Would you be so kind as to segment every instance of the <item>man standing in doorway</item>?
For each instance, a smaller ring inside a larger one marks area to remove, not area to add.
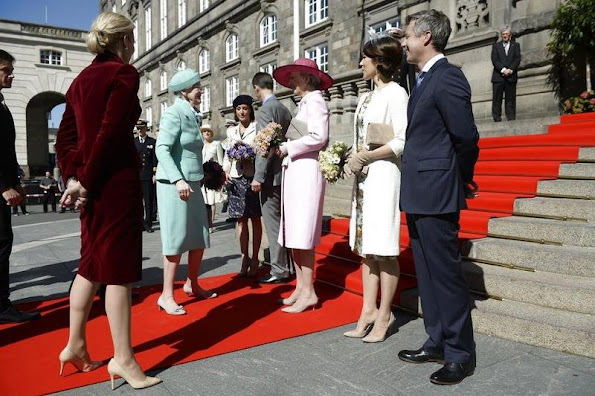
[[[5,51],[0,49],[0,194],[0,319],[0,323],[24,322],[41,317],[38,312],[23,312],[14,307],[9,298],[9,258],[12,250],[13,236],[11,221],[11,206],[19,205],[25,197],[24,191],[20,184],[18,176],[18,166],[15,149],[15,141],[16,135],[14,123],[11,113],[6,105],[1,90],[7,88],[11,88],[14,77],[13,72],[14,57]]]
[[[518,78],[517,73],[521,59],[520,48],[519,44],[511,40],[512,36],[510,28],[505,28],[501,33],[502,40],[493,44],[492,48],[491,59],[494,67],[492,77],[493,91],[492,115],[495,122],[501,122],[503,94],[505,105],[505,113],[508,121],[515,120],[516,116],[516,87]]]
[[[255,175],[251,185],[254,192],[260,192],[263,220],[264,220],[269,246],[271,270],[270,274],[258,279],[258,283],[284,283],[290,281],[290,272],[285,248],[279,245],[278,241],[281,216],[281,195],[282,161],[277,155],[271,155],[265,158],[257,154],[255,162]],[[291,113],[276,97],[273,93],[273,80],[270,74],[261,72],[255,74],[252,81],[255,95],[262,103],[256,119],[258,132],[274,121],[282,126],[280,134],[283,141],[291,120]]]
[[[135,128],[139,134],[135,140],[135,145],[140,157],[141,163],[140,178],[141,182],[145,213],[144,228],[149,234],[153,232],[152,226],[154,217],[156,200],[155,185],[155,174],[157,167],[157,158],[155,152],[155,146],[156,140],[147,135],[147,121],[143,120],[138,120]]]
[[[57,184],[56,180],[52,177],[50,172],[46,170],[45,174],[45,178],[41,180],[39,186],[43,191],[43,207],[44,213],[48,213],[48,203],[50,203],[52,208],[52,212],[56,213],[56,192]]]

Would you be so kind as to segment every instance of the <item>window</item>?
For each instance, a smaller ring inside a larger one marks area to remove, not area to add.
[[[203,87],[203,89],[201,99],[200,108],[200,112],[204,114],[210,111],[210,86],[207,85]]]
[[[237,34],[232,34],[227,38],[226,43],[226,62],[229,62],[233,60],[238,58],[238,48],[239,38]]]
[[[228,106],[232,106],[233,104],[233,100],[238,96],[239,92],[239,79],[237,75],[233,76],[226,79],[226,105]]]
[[[112,8],[112,12],[116,13],[117,12],[117,8],[115,3],[113,3]]]
[[[208,72],[210,69],[210,53],[208,49],[204,48],[200,51],[199,56],[199,72],[200,74]]]
[[[145,84],[145,98],[150,98],[152,95],[152,82],[150,79],[146,79]]]
[[[268,74],[272,75],[274,70],[277,68],[277,64],[274,62],[272,63],[270,63],[260,66],[260,72],[268,73]],[[277,84],[276,80],[273,79],[273,91],[276,91],[277,89]]]
[[[399,20],[398,18],[394,18],[383,22],[373,26],[372,28],[374,29],[375,33],[380,33],[385,31],[390,28],[398,28],[399,26]]]
[[[272,43],[277,40],[277,16],[274,14],[270,14],[263,18],[260,24],[260,46],[262,47]]]
[[[187,7],[186,4],[186,0],[178,0],[178,27],[181,27],[186,24],[187,17],[186,14]]]
[[[160,0],[160,40],[166,39],[167,35],[167,0]]]
[[[160,75],[160,90],[162,91],[167,89],[167,73],[166,71],[162,71]]]
[[[121,0],[121,3],[122,7],[126,4],[126,0]]]
[[[166,101],[164,101],[160,103],[161,116],[162,116],[164,112],[165,112],[168,107],[168,105]]]
[[[152,118],[153,120],[152,113],[152,108],[149,106],[145,108],[145,119],[147,120],[148,126],[152,126]]]
[[[41,50],[40,53],[40,63],[44,64],[55,65],[62,65],[62,53],[58,51],[50,50]]]
[[[134,41],[135,43],[133,57],[132,59],[135,60],[134,59],[138,58],[138,43],[137,45],[138,37],[138,23],[137,19],[134,19],[133,22],[134,26],[133,31]]]
[[[308,27],[312,25],[316,24],[328,18],[329,8],[329,0],[305,0],[305,26]]]
[[[152,38],[151,17],[151,7],[147,7],[145,10],[145,51],[149,51],[152,45]]]
[[[310,59],[315,60],[321,70],[327,72],[328,70],[328,45],[326,43],[310,48],[305,51],[305,57]]]
[[[184,61],[180,61],[177,66],[177,70],[179,71],[187,69],[185,68],[187,67],[185,62]]]
[[[200,0],[199,8],[199,12],[203,12],[204,11],[209,7],[209,0]]]

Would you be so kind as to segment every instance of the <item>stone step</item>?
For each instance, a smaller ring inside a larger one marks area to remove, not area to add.
[[[575,180],[544,180],[538,182],[538,186],[537,191],[538,195],[552,195],[564,197],[587,198],[595,199],[595,180],[585,180],[578,182]]]
[[[566,163],[560,164],[559,171],[559,177],[565,177],[579,179],[595,180],[595,163],[582,163]]]
[[[533,198],[516,198],[514,205],[514,213],[533,214],[586,219],[591,221],[595,220],[595,200],[574,199],[562,198],[537,197]]]
[[[516,301],[488,299],[475,301],[475,308],[472,312],[474,330],[483,333],[502,338],[524,343],[562,351],[569,353],[595,358],[595,316],[590,314],[571,312],[553,308],[539,306]],[[401,297],[401,307],[406,310],[423,314],[418,296],[418,289],[409,289],[402,292]]]
[[[595,248],[591,247],[565,246],[546,245],[528,242],[494,238],[486,238],[469,241],[462,247],[463,254],[473,260],[482,260],[490,262],[529,268],[539,271],[585,277],[595,278]]]
[[[579,149],[579,161],[586,161],[591,162],[595,161],[595,147],[584,147]]]
[[[595,246],[595,223],[590,223],[578,221],[566,221],[536,218],[516,216],[511,217],[493,218],[489,220],[488,228],[490,237],[504,236],[522,240],[526,238],[548,242],[574,246]]]
[[[463,261],[464,274],[470,289],[476,292],[505,299],[570,311],[595,315],[595,305],[592,300],[595,293],[595,278],[556,274],[547,272],[532,272],[501,267],[469,261]]]

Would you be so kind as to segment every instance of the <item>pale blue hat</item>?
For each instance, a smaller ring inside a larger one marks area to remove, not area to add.
[[[169,90],[175,93],[191,87],[200,81],[200,77],[199,73],[192,69],[186,67],[186,69],[178,71],[172,78],[169,84]]]

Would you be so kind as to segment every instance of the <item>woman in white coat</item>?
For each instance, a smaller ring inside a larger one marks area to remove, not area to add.
[[[203,149],[202,150],[203,164],[211,160],[222,165],[224,160],[224,151],[221,142],[217,140],[214,140],[214,133],[210,125],[204,123],[201,127],[204,143]],[[207,211],[209,231],[211,234],[213,231],[213,224],[216,208],[216,203],[222,203],[224,200],[224,193],[219,191],[208,189],[203,185],[201,188]]]
[[[229,205],[228,210],[229,217],[237,219],[237,234],[240,246],[242,261],[239,277],[256,277],[259,266],[258,257],[262,235],[261,210],[259,194],[252,191],[251,186],[255,171],[254,160],[241,160],[233,159],[226,155],[223,164],[223,168],[227,175],[229,185],[228,194]],[[248,95],[240,95],[234,99],[233,104],[237,125],[227,129],[228,151],[237,141],[252,146],[256,135],[256,124],[252,97]],[[249,255],[249,243],[250,237],[249,233],[248,220],[252,223],[252,259]]]
[[[319,244],[321,236],[322,215],[325,187],[325,181],[319,169],[318,159],[319,151],[328,145],[329,125],[329,111],[321,91],[330,88],[334,82],[329,75],[319,70],[315,61],[301,57],[292,64],[280,67],[273,72],[273,76],[281,85],[293,89],[295,94],[302,97],[295,118],[307,124],[307,132],[300,138],[283,143],[277,151],[278,155],[285,157],[282,184],[282,211],[279,240],[279,244],[291,249],[295,267],[297,281],[295,290],[289,298],[283,300],[283,304],[291,305],[282,309],[285,313],[299,313],[310,307],[315,307],[318,302],[313,283],[314,267],[314,247]]]
[[[398,40],[388,35],[382,35],[367,42],[363,48],[363,58],[360,63],[364,79],[374,81],[374,90],[361,96],[356,110],[354,126],[354,154],[345,168],[346,174],[355,174],[350,225],[350,246],[355,253],[362,257],[363,306],[355,329],[343,334],[348,337],[363,338],[363,342],[379,342],[385,339],[395,321],[391,308],[399,277],[399,266],[398,262],[400,233],[400,213],[399,208],[401,155],[404,147],[407,122],[407,92],[391,79],[402,59],[402,50]],[[366,136],[370,123],[390,124],[394,137],[381,147],[365,147]],[[376,307],[379,286],[381,290],[380,308]]]

